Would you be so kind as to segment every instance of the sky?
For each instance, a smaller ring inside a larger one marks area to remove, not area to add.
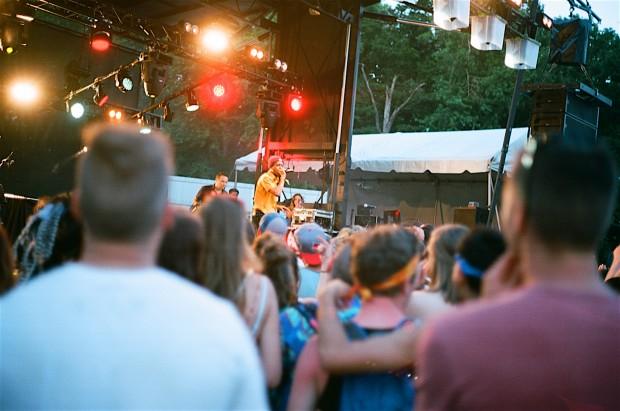
[[[593,10],[602,20],[600,27],[608,27],[613,28],[616,32],[620,33],[620,0],[588,0]],[[568,17],[570,8],[568,0],[540,0],[540,2],[544,7],[545,12],[553,18],[558,17]],[[381,1],[390,4],[395,4],[395,0],[383,0]],[[580,10],[574,10],[583,16],[586,14]]]

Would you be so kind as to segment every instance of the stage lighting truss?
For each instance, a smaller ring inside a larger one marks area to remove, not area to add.
[[[107,95],[104,91],[103,86],[99,83],[98,83],[93,86],[94,91],[93,100],[93,101],[97,106],[102,107],[107,103],[109,99],[109,95]]]
[[[284,61],[276,58],[275,60],[274,58],[273,65],[272,63],[274,69],[283,73],[287,72],[288,68],[288,64]]]
[[[123,93],[130,91],[132,91],[134,87],[134,83],[132,77],[130,76],[127,68],[124,67],[119,69],[115,76],[115,85],[117,89]]]
[[[554,24],[553,19],[546,14],[541,12],[537,14],[537,24],[542,28],[546,30],[550,31],[554,28]]]

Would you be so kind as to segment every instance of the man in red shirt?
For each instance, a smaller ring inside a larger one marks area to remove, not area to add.
[[[521,284],[519,290],[505,293],[492,301],[474,304],[427,326],[417,347],[418,393],[417,410],[620,410],[620,356],[617,351],[620,346],[620,300],[601,282],[597,272],[595,251],[608,226],[616,197],[617,176],[613,161],[602,146],[577,149],[556,143],[538,144],[532,139],[521,157],[513,178],[507,181],[502,202],[503,228],[511,251],[500,264],[517,259],[521,270],[496,270],[494,279],[500,283]]]

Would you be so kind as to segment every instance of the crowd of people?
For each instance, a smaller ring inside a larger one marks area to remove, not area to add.
[[[227,175],[217,174],[214,185],[201,188],[190,210],[169,206],[166,183],[174,167],[168,138],[156,131],[146,136],[130,125],[93,125],[83,132],[86,151],[80,161],[73,193],[44,200],[13,245],[0,227],[0,316],[0,409],[197,409],[220,410],[620,410],[620,357],[613,354],[620,343],[620,296],[608,285],[620,278],[620,248],[615,250],[613,263],[602,275],[594,254],[608,227],[615,204],[618,178],[613,160],[604,146],[574,148],[554,141],[546,144],[528,143],[503,191],[501,213],[502,233],[492,228],[470,228],[461,225],[346,227],[331,235],[312,222],[293,227],[272,203],[285,177],[278,159],[271,160],[252,222],[233,193],[226,195]],[[304,198],[296,198],[291,208],[300,207]]]

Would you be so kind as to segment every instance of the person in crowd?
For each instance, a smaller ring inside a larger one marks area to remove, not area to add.
[[[289,222],[289,224],[292,222],[293,218],[293,211],[296,209],[303,209],[304,207],[304,200],[303,196],[299,193],[294,193],[290,201],[289,206],[284,209],[285,214],[286,218]]]
[[[279,346],[279,327],[277,298],[272,284],[266,276],[254,273],[258,266],[255,256],[246,238],[246,222],[243,209],[239,203],[225,198],[213,198],[201,209],[201,216],[203,224],[204,250],[203,266],[201,272],[201,283],[214,293],[234,303],[245,320],[258,346],[269,388],[277,386],[280,380],[282,368]]]
[[[502,234],[493,229],[480,227],[473,230],[463,238],[458,246],[452,273],[452,281],[455,285],[457,293],[457,300],[459,303],[478,299],[481,296],[483,275],[491,266],[506,250],[506,244]]]
[[[423,224],[419,227],[423,230],[424,234],[424,245],[428,247],[428,241],[429,243],[433,230],[434,232],[435,226],[431,224],[430,224]]]
[[[287,236],[289,227],[287,222],[280,214],[276,213],[269,213],[264,215],[261,219],[257,232],[259,236],[264,233],[268,232],[273,233],[277,235],[283,240]]]
[[[430,278],[430,287],[426,290],[414,291],[411,296],[408,311],[410,316],[425,321],[435,316],[449,311],[458,300],[456,288],[452,280],[452,275],[457,245],[469,231],[467,227],[459,225],[444,225],[434,230],[429,241],[427,251],[428,252],[422,272]]]
[[[2,225],[0,225],[0,296],[2,295],[14,287],[17,281],[17,277],[14,272],[15,267],[12,253],[12,249],[9,238],[6,231]]]
[[[264,381],[249,332],[233,306],[176,275],[155,266],[159,244],[165,228],[171,221],[167,186],[173,163],[169,141],[157,131],[143,136],[136,125],[93,125],[84,131],[84,142],[88,150],[81,158],[77,176],[77,186],[72,203],[84,223],[84,248],[79,262],[66,264],[16,289],[0,300],[2,316],[2,349],[0,353],[0,409],[267,409]]]
[[[271,156],[268,161],[268,170],[260,176],[257,183],[254,198],[254,203],[252,213],[252,221],[256,229],[257,229],[262,217],[266,214],[274,212],[278,212],[277,202],[279,197],[282,193],[286,178],[286,173],[283,161],[280,156]]]
[[[316,304],[300,303],[297,298],[297,292],[299,281],[298,267],[295,254],[286,246],[278,235],[267,232],[258,237],[254,245],[254,249],[262,264],[264,274],[268,276],[274,285],[278,299],[280,330],[280,340],[282,356],[282,378],[280,384],[269,393],[273,410],[285,410],[286,408],[292,383],[293,375],[297,360],[304,346],[310,337],[316,333],[313,323],[316,317]]]
[[[355,340],[371,339],[375,336],[388,333],[399,328],[409,321],[405,313],[405,309],[410,295],[409,284],[419,259],[421,248],[414,235],[410,231],[394,226],[380,226],[356,238],[353,243],[352,255],[354,286],[362,298],[361,308],[352,319],[345,322],[348,338]],[[344,409],[412,410],[414,397],[410,370],[394,370],[384,373],[368,373],[350,374],[339,376],[330,374],[321,367],[317,339],[313,337],[305,347],[299,360],[295,374],[288,410]]]
[[[303,208],[305,202],[303,197],[300,193],[296,193],[292,196],[291,200],[290,209],[296,209]]]
[[[328,246],[329,237],[319,225],[315,223],[306,223],[297,228],[289,238],[288,244],[299,257],[300,271],[300,284],[298,294],[300,298],[315,298],[321,282],[321,276],[322,254]]]
[[[199,217],[185,209],[177,208],[174,211],[174,220],[171,226],[166,229],[159,249],[157,263],[158,266],[178,274],[192,282],[199,284],[200,280],[199,274],[202,264],[202,256],[204,245],[202,222]]]
[[[223,195],[227,195],[226,188],[228,181],[228,176],[223,171],[219,171],[215,177],[214,184],[202,186],[198,191],[195,196],[191,206],[190,207],[190,212],[196,212],[197,209],[207,201],[209,197],[214,196]]]
[[[418,410],[450,409],[455,410],[490,409],[539,410],[574,409],[620,409],[620,401],[614,381],[620,376],[620,357],[614,354],[620,340],[620,298],[603,285],[597,273],[595,251],[609,224],[617,193],[617,173],[608,149],[600,145],[575,148],[557,141],[543,144],[531,139],[519,160],[513,177],[507,181],[503,192],[501,213],[508,251],[500,266],[514,254],[522,269],[516,272],[499,270],[495,280],[509,285],[520,283],[521,287],[489,301],[471,305],[427,326],[418,343],[419,395]],[[523,277],[514,282],[514,274]]]
[[[82,223],[75,217],[71,207],[71,195],[63,194],[48,199],[46,203],[30,218],[14,244],[14,254],[17,261],[20,275],[20,281],[27,281],[41,273],[52,269],[68,261],[76,261],[80,256],[83,247],[82,230]]]
[[[613,260],[611,266],[610,266],[605,278],[605,284],[607,285],[618,293],[620,293],[620,245],[614,249],[613,254]]]
[[[239,198],[239,194],[240,194],[239,190],[235,188],[231,188],[230,190],[229,188],[228,195],[229,195],[231,199],[238,200]]]

